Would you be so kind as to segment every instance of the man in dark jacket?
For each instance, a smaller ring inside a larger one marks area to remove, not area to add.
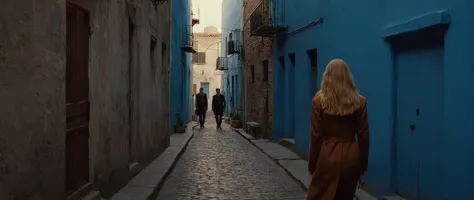
[[[224,111],[225,105],[225,96],[220,93],[220,89],[218,88],[217,87],[216,92],[217,94],[213,96],[212,103],[212,109],[214,113],[218,129],[222,129],[221,126],[222,120],[222,116]]]
[[[207,94],[203,92],[203,88],[200,88],[200,92],[196,95],[195,100],[196,109],[196,113],[199,117],[200,127],[203,128],[204,128],[205,118],[206,118],[206,114],[208,107],[208,101]]]

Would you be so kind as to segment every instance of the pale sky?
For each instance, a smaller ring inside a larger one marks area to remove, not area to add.
[[[193,29],[195,33],[196,32],[202,32],[204,31],[204,27],[210,26],[214,26],[218,28],[218,32],[221,32],[222,2],[222,0],[192,0],[193,12],[197,14],[197,10],[199,9],[199,17],[200,21],[199,24],[195,25]]]

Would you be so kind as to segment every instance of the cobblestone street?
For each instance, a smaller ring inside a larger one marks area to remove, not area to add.
[[[262,200],[266,199],[277,200],[300,200],[305,199],[305,193],[301,187],[280,167],[273,161],[259,150],[238,134],[231,131],[229,126],[223,123],[223,130],[216,130],[215,120],[210,115],[207,120],[205,129],[195,128],[195,133],[186,150],[165,182],[159,192],[157,200],[198,200],[202,199],[243,200]]]

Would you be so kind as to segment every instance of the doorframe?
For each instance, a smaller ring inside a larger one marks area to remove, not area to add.
[[[296,83],[296,71],[297,57],[295,52],[288,54],[288,58],[289,70],[287,71],[288,75],[288,87],[288,96],[287,96],[289,101],[287,105],[289,105],[290,109],[289,110],[290,113],[288,113],[290,118],[289,125],[290,126],[288,130],[288,137],[286,138],[290,138],[294,139],[296,135],[295,131],[296,123],[295,116],[296,118],[296,105],[295,107],[296,100],[295,96],[296,92],[295,93]]]
[[[398,87],[397,88],[398,80],[398,76],[396,66],[396,53],[392,47],[390,47],[390,53],[391,65],[391,70],[392,76],[390,76],[392,80],[391,81],[391,92],[392,96],[391,100],[392,108],[392,123],[390,127],[392,131],[391,136],[392,141],[392,145],[390,149],[392,151],[390,152],[391,158],[392,168],[390,172],[390,177],[392,181],[390,181],[390,190],[397,194],[398,180],[398,171],[397,167],[398,159],[398,130],[397,126],[398,108],[398,91],[397,93]]]
[[[129,108],[129,130],[128,153],[129,159],[128,157],[130,171],[133,171],[133,167],[136,163],[137,165],[134,147],[136,132],[138,135],[137,122],[136,116],[135,114],[137,110],[137,104],[135,100],[136,94],[137,92],[136,83],[135,83],[137,79],[135,69],[136,71],[136,62],[137,58],[135,50],[137,42],[136,37],[137,29],[135,17],[135,7],[128,15],[128,19],[129,27],[128,31],[129,35],[128,52],[129,57],[128,62],[128,67],[129,73],[128,77],[129,81],[129,94],[128,98]]]
[[[445,48],[445,41],[444,37],[449,29],[449,24],[439,24],[436,26],[429,26],[413,32],[405,32],[390,36],[385,38],[390,47],[391,52],[390,57],[392,60],[392,81],[392,98],[391,98],[393,117],[391,126],[392,130],[391,140],[392,138],[391,154],[390,152],[391,158],[392,168],[390,172],[390,191],[398,195],[403,196],[397,192],[399,185],[398,178],[398,167],[399,158],[398,151],[399,147],[398,142],[398,137],[399,131],[397,127],[398,111],[398,81],[399,79],[396,67],[397,67],[397,54],[410,50],[417,49],[436,48],[440,47]],[[409,43],[406,46],[398,42],[404,38],[408,38],[408,42],[414,38],[424,37],[433,40],[428,43],[426,41],[419,43]],[[417,188],[418,192],[416,196],[420,196],[419,188]]]

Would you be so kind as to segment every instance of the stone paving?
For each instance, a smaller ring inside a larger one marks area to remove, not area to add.
[[[223,124],[223,130],[217,130],[213,119],[209,117],[204,129],[198,128],[194,129],[194,135],[186,150],[171,173],[166,179],[158,194],[157,200],[247,200],[304,200],[306,193],[285,171],[266,155],[237,133],[231,131],[229,125]]]

